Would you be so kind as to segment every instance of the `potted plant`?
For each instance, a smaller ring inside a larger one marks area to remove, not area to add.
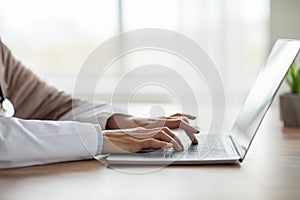
[[[290,92],[282,95],[280,97],[280,107],[281,117],[285,126],[287,126],[300,127],[300,69],[297,69],[296,64],[297,63],[293,62],[289,71],[286,78],[286,81],[290,89]]]

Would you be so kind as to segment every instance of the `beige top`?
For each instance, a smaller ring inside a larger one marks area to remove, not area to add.
[[[7,98],[11,100],[14,105],[15,109],[15,117],[26,119],[55,120],[59,119],[59,118],[72,109],[72,100],[75,106],[79,105],[83,103],[83,101],[77,100],[72,99],[71,95],[67,94],[56,89],[48,85],[43,81],[38,78],[33,72],[23,66],[22,63],[15,59],[10,50],[0,41],[0,79],[3,91]]]

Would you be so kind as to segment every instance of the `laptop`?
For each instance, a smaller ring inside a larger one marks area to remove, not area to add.
[[[186,144],[183,151],[177,152],[173,149],[160,149],[145,153],[112,154],[106,157],[107,164],[114,165],[171,165],[212,164],[239,163],[243,162],[259,127],[290,67],[292,63],[296,58],[300,49],[300,40],[278,39],[275,44],[265,64],[261,69],[259,74],[251,89],[239,114],[230,132],[228,133],[216,133],[216,135],[209,134],[205,135],[196,135],[199,141],[199,145]],[[177,130],[176,133],[179,138],[185,133],[179,133],[184,130]]]

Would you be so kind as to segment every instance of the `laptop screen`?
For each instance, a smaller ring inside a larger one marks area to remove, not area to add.
[[[232,129],[231,134],[235,140],[239,143],[239,151],[243,160],[259,126],[272,102],[280,85],[284,79],[292,63],[295,59],[299,51],[300,45],[300,40],[291,40],[279,39],[275,44],[267,60],[266,64],[262,67],[256,80],[248,95],[244,104]]]

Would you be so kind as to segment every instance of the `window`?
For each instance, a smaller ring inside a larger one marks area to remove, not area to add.
[[[269,0],[247,0],[243,1],[235,0],[132,0],[82,0],[78,1],[60,0],[43,1],[33,0],[22,1],[12,0],[0,0],[0,35],[2,39],[12,50],[17,58],[34,71],[41,77],[60,89],[72,92],[76,76],[82,64],[92,50],[104,41],[120,31],[127,31],[140,28],[161,28],[173,30],[186,35],[203,46],[216,64],[223,78],[228,98],[239,101],[243,100],[259,68],[264,62],[269,50]],[[125,71],[132,67],[136,56],[146,56],[137,54],[127,58],[127,66],[119,65],[110,78],[119,75],[118,71]],[[141,94],[139,101],[149,100],[148,96],[157,93],[157,89],[151,89]],[[169,57],[168,60],[179,65],[180,61]],[[112,92],[111,88],[114,84],[108,84],[107,93]],[[236,99],[236,93],[241,94]]]

